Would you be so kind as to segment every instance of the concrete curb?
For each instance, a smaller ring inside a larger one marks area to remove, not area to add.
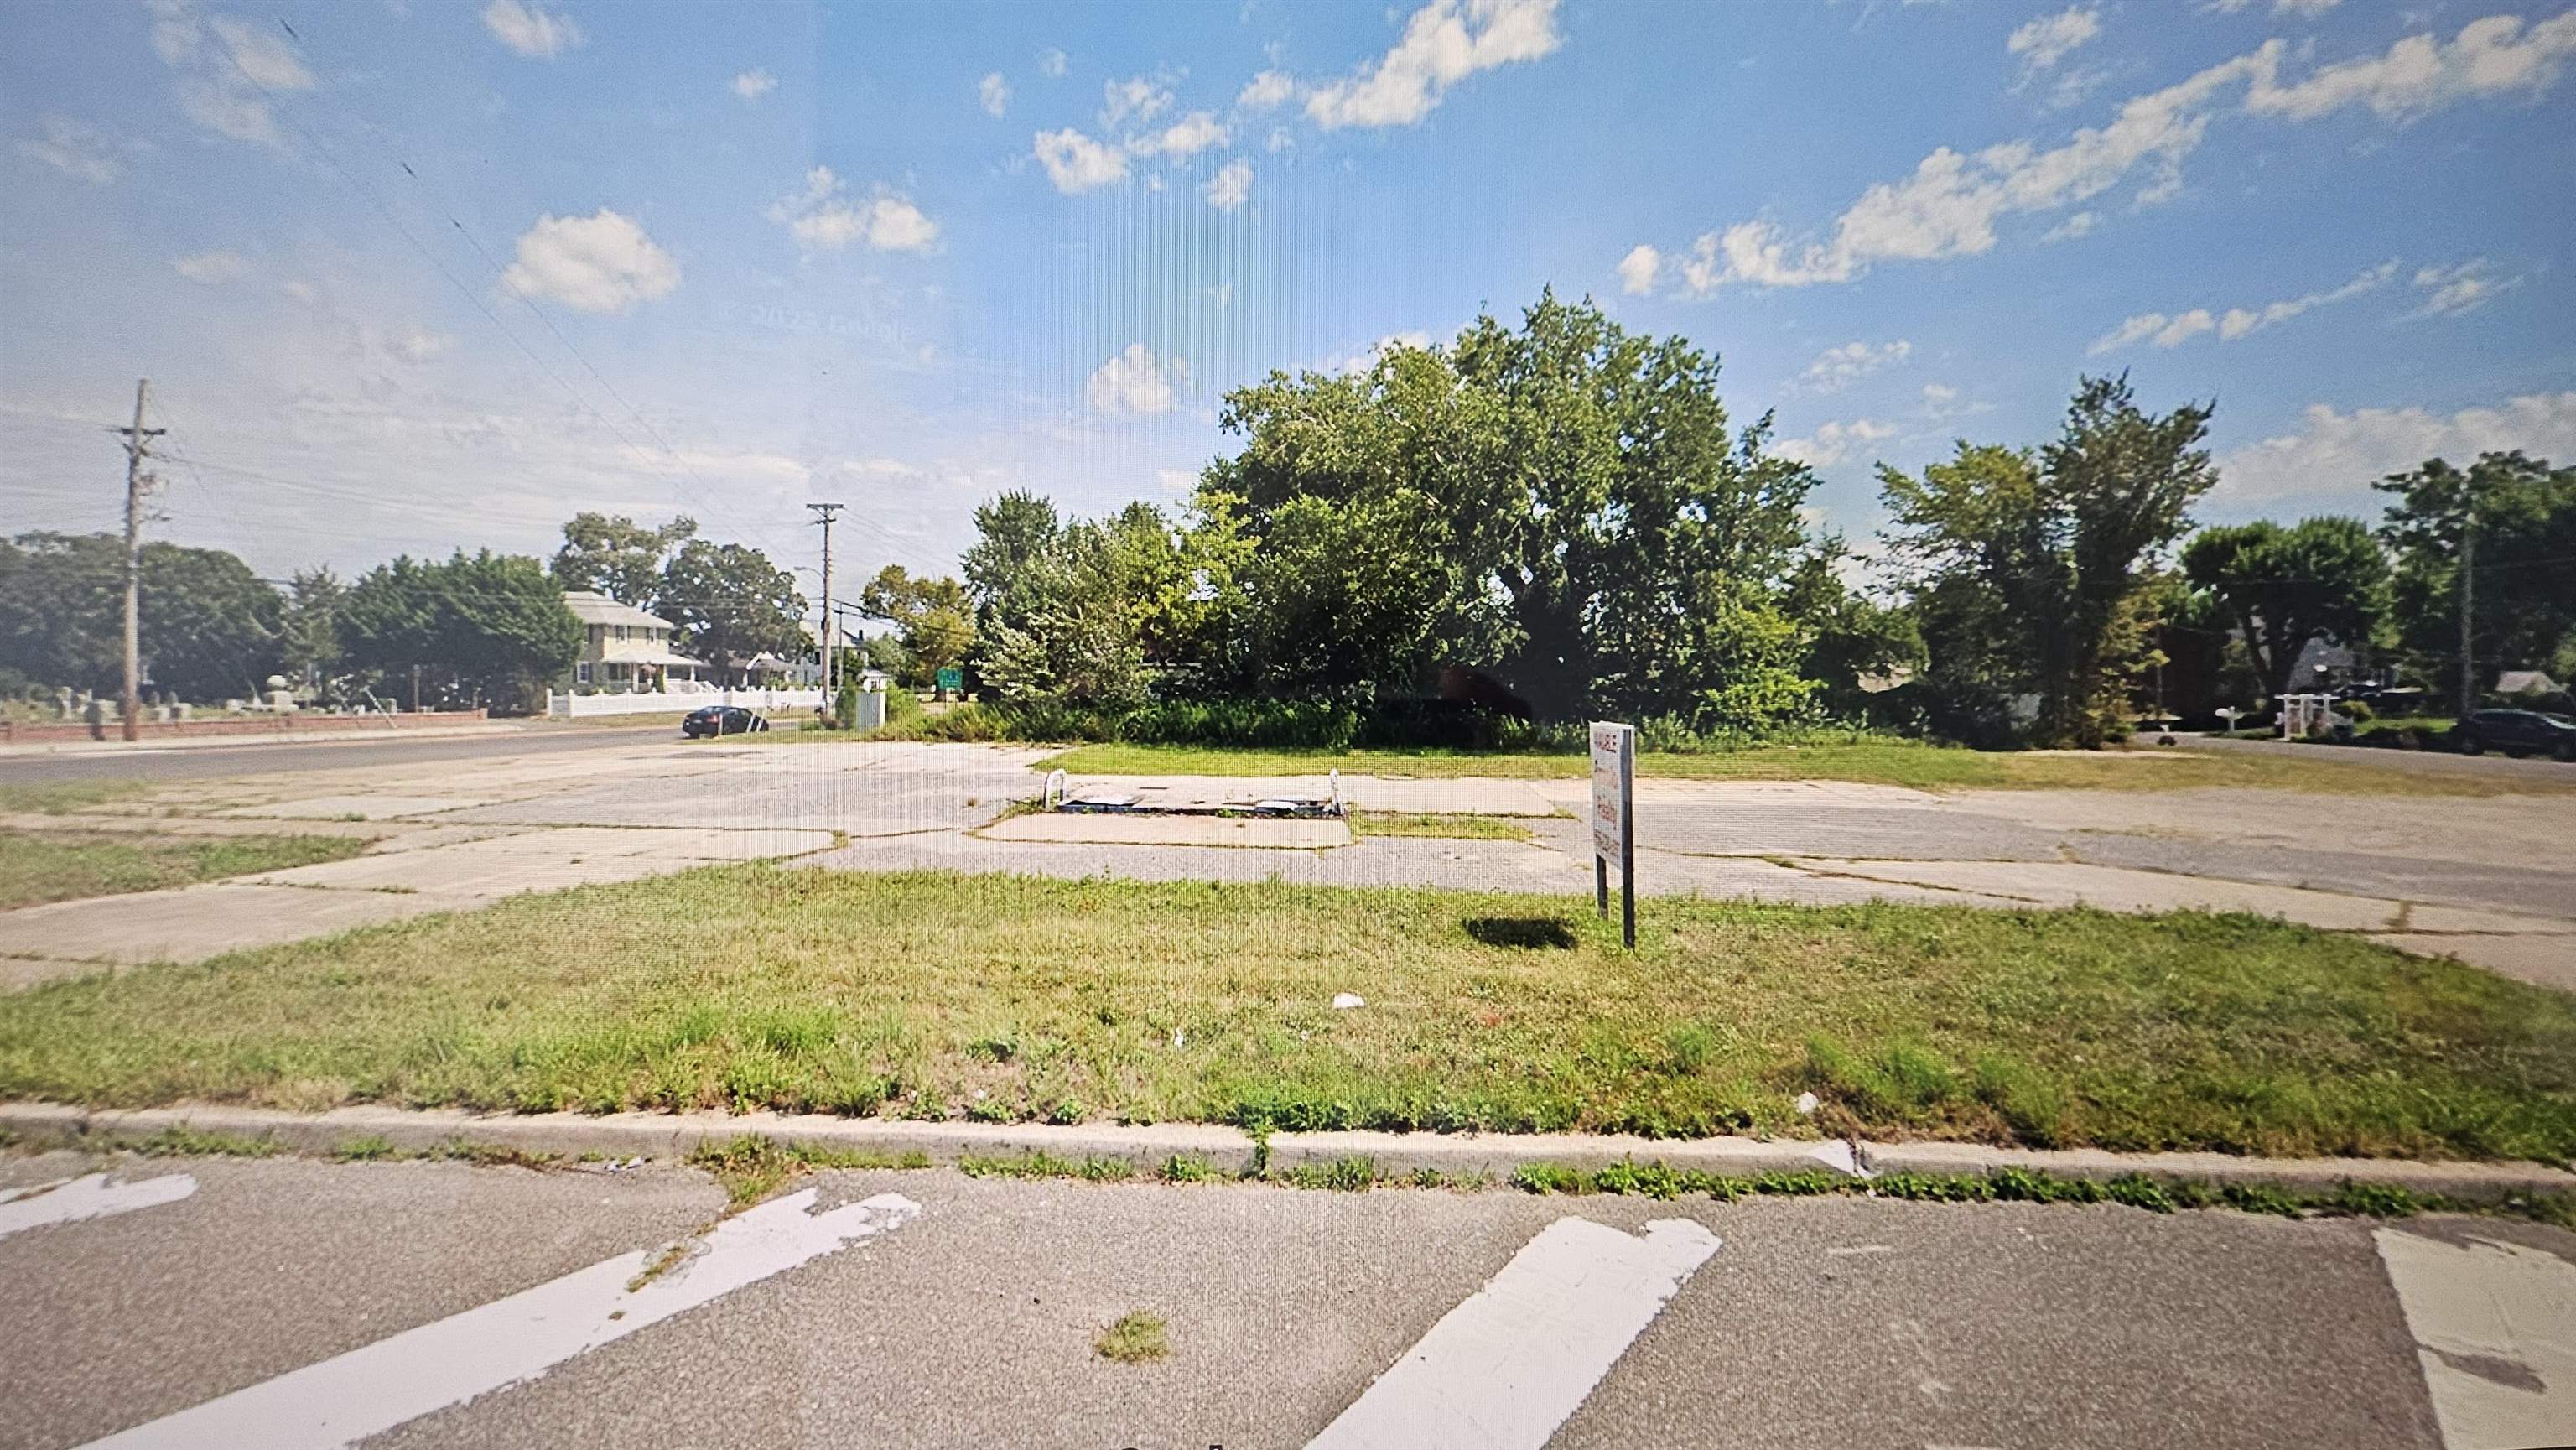
[[[584,1114],[476,1115],[460,1111],[354,1107],[313,1114],[221,1106],[109,1111],[39,1103],[0,1104],[0,1130],[37,1142],[116,1142],[148,1138],[173,1129],[269,1141],[297,1151],[324,1152],[369,1137],[412,1152],[462,1142],[564,1156],[681,1158],[701,1145],[757,1135],[790,1145],[854,1153],[923,1154],[936,1163],[1042,1152],[1062,1159],[1119,1158],[1146,1170],[1175,1155],[1200,1157],[1223,1173],[1240,1173],[1254,1160],[1255,1141],[1240,1129],[1211,1125],[1092,1126],[994,1125],[769,1114]],[[2576,1173],[2529,1162],[2454,1163],[2358,1159],[2264,1159],[2212,1153],[2119,1154],[2096,1150],[2025,1150],[1940,1142],[1889,1144],[1731,1138],[1664,1140],[1618,1135],[1465,1135],[1330,1132],[1271,1135],[1268,1162],[1282,1168],[1355,1157],[1372,1159],[1382,1174],[1401,1177],[1423,1169],[1502,1180],[1528,1163],[1592,1170],[1627,1161],[1740,1177],[1825,1170],[1856,1176],[1896,1173],[1974,1175],[2019,1167],[2060,1177],[2102,1180],[2133,1174],[2164,1182],[2261,1185],[2316,1191],[2358,1182],[2481,1202],[2530,1193],[2576,1193]]]

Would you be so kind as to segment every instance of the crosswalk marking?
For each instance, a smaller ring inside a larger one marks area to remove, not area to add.
[[[0,1237],[37,1227],[122,1214],[185,1199],[194,1193],[198,1184],[191,1174],[173,1174],[112,1184],[105,1173],[89,1175],[40,1189],[0,1191]]]
[[[1313,1450],[1540,1450],[1686,1281],[1721,1245],[1703,1225],[1687,1220],[1650,1221],[1642,1238],[1569,1216],[1543,1229],[1486,1285],[1447,1314],[1312,1443]]]
[[[809,1213],[817,1193],[811,1187],[728,1218],[675,1263],[645,1250],[624,1254],[522,1292],[411,1330],[94,1442],[92,1447],[191,1447],[195,1450],[335,1450],[439,1409],[538,1378],[557,1364],[859,1240],[898,1228],[921,1214],[920,1205],[899,1194],[882,1194],[820,1214]]]
[[[2382,1228],[2374,1238],[2416,1344],[2446,1450],[2517,1450],[2521,1447],[2576,1443],[2576,1265],[2550,1252],[2472,1235],[2462,1244],[2399,1228]]]

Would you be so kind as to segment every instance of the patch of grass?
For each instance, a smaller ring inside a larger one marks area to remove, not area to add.
[[[388,1139],[380,1135],[367,1135],[345,1141],[334,1148],[331,1157],[346,1162],[382,1161],[398,1157],[401,1151]]]
[[[1494,840],[1525,842],[1535,840],[1535,834],[1524,821],[1508,817],[1473,814],[1437,813],[1397,813],[1353,810],[1348,813],[1348,824],[1354,836],[1375,836]]]
[[[0,832],[0,910],[51,902],[158,889],[233,876],[346,859],[365,849],[363,839],[305,835],[205,837],[40,830]]]
[[[268,1139],[201,1131],[177,1125],[145,1138],[121,1142],[117,1146],[147,1157],[180,1156],[226,1156],[260,1158],[274,1157],[285,1151],[278,1143]]]
[[[2576,792],[2576,783],[2468,773],[2398,771],[2336,760],[2251,752],[2221,753],[2148,746],[2092,752],[1983,752],[1916,742],[1870,741],[1864,743],[1762,746],[1692,752],[1645,752],[1636,766],[1641,776],[1713,780],[1839,780],[1931,790],[1996,789],[2160,790],[2194,788],[2264,789],[2363,796],[2487,796]],[[1078,775],[1318,775],[1336,767],[1347,774],[1432,778],[1579,779],[1589,774],[1588,756],[1577,753],[1362,749],[1338,752],[1095,743],[1073,748],[1033,763],[1038,772],[1061,767]]]
[[[1287,1181],[1294,1187],[1347,1192],[1366,1192],[1380,1181],[1379,1169],[1374,1159],[1363,1156],[1348,1156],[1325,1162],[1308,1162],[1295,1165],[1288,1170]]]
[[[1165,1183],[1194,1183],[1212,1181],[1218,1176],[1212,1164],[1204,1156],[1175,1154],[1166,1158],[1156,1171],[1156,1176]]]
[[[0,1096],[120,1107],[229,1101],[316,1111],[350,1101],[497,1111],[762,1109],[951,1117],[980,1101],[993,1116],[1230,1123],[1250,1130],[1627,1131],[1663,1136],[1834,1131],[2074,1148],[2566,1160],[2576,1155],[2576,997],[2339,935],[2238,915],[1985,910],[1908,904],[1815,907],[1687,900],[1645,902],[1638,950],[1559,898],[1409,890],[809,871],[747,864],[541,896],[197,963],[53,982],[0,998]],[[1542,950],[1492,921],[1554,926]],[[848,950],[850,921],[869,922],[870,952]],[[1340,991],[1364,994],[1365,1010],[1333,1011]],[[1813,1119],[1793,1106],[1803,1090],[1823,1100]]]
[[[1074,1162],[1039,1150],[1032,1150],[1024,1154],[1004,1156],[962,1154],[955,1165],[968,1176],[1025,1179],[1076,1177],[1080,1169]]]
[[[1102,1330],[1094,1341],[1095,1352],[1102,1357],[1120,1363],[1139,1363],[1165,1359],[1170,1353],[1167,1322],[1162,1316],[1142,1309],[1127,1313]]]
[[[793,1179],[814,1170],[918,1170],[932,1166],[927,1153],[917,1149],[895,1153],[827,1148],[781,1142],[759,1135],[747,1134],[724,1143],[702,1143],[686,1160],[713,1175],[728,1192],[729,1212],[748,1207],[769,1197]]]
[[[152,783],[138,779],[93,779],[45,783],[0,783],[0,813],[62,814],[132,798],[147,792]]]

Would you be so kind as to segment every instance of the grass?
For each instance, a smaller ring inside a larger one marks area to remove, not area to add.
[[[1423,837],[1432,838],[1494,840],[1525,842],[1536,839],[1526,822],[1507,817],[1473,814],[1401,813],[1352,810],[1348,815],[1348,824],[1354,836]]]
[[[2576,999],[2442,960],[2409,957],[2359,940],[2241,916],[2015,912],[1889,904],[1828,908],[1687,901],[1646,902],[1634,956],[1576,900],[1444,892],[798,871],[751,864],[547,895],[197,963],[45,984],[0,1000],[0,1097],[128,1107],[211,1100],[314,1110],[352,1101],[497,1110],[762,1109],[997,1121],[1218,1121],[1267,1129],[1851,1133],[2049,1146],[2567,1160],[2576,1153]],[[1365,994],[1366,1008],[1334,1011],[1340,991]],[[1823,1099],[1812,1119],[1793,1106],[1805,1090]]]
[[[340,860],[363,851],[366,841],[344,837],[296,835],[208,837],[46,831],[0,831],[0,910],[59,901],[159,889],[226,877]]]
[[[1873,742],[1640,755],[1637,770],[1643,776],[1714,780],[1838,780],[1926,789],[2113,789],[2254,788],[2355,795],[2487,796],[2576,790],[2576,784],[2460,773],[2402,772],[2339,761],[2249,753],[2222,754],[2149,746],[2089,753],[1983,752],[1917,743]],[[1313,775],[1336,767],[1345,773],[1427,778],[1475,777],[1519,779],[1583,778],[1589,774],[1588,757],[1581,754],[1374,750],[1324,752],[1097,744],[1074,747],[1034,763],[1033,771],[1060,768],[1083,775]]]
[[[0,783],[0,813],[61,814],[128,799],[146,792],[151,783],[135,779],[93,779],[46,783]]]
[[[687,1162],[713,1175],[728,1192],[728,1212],[737,1211],[766,1199],[794,1178],[818,1169],[917,1169],[930,1167],[930,1159],[918,1149],[898,1154],[826,1149],[804,1144],[785,1144],[757,1135],[745,1135],[723,1144],[703,1144],[689,1155]]]
[[[1167,1322],[1159,1315],[1143,1310],[1135,1310],[1127,1313],[1102,1330],[1094,1342],[1094,1348],[1101,1357],[1120,1363],[1143,1363],[1167,1358],[1170,1353]]]

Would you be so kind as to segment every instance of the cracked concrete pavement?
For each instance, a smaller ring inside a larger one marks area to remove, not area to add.
[[[1529,828],[1529,842],[1356,835],[1330,823],[1001,817],[1039,790],[1041,749],[784,739],[765,743],[618,739],[580,750],[494,743],[486,755],[173,782],[140,799],[6,825],[187,831],[309,830],[370,836],[369,852],[350,860],[173,891],[55,904],[0,915],[0,985],[113,963],[185,959],[435,911],[474,907],[515,892],[635,878],[713,861],[787,857],[819,870],[937,869],[1588,894],[1587,781],[1341,777],[1342,796],[1361,811],[1507,816]],[[2005,908],[2083,904],[2127,912],[2194,907],[2274,915],[2576,991],[2576,862],[2567,852],[2565,796],[2331,796],[2247,790],[1934,792],[1841,782],[1714,782],[1646,778],[1638,783],[1639,891],[1823,905],[1900,900]],[[1072,787],[1195,802],[1327,792],[1326,777],[1080,777]]]

